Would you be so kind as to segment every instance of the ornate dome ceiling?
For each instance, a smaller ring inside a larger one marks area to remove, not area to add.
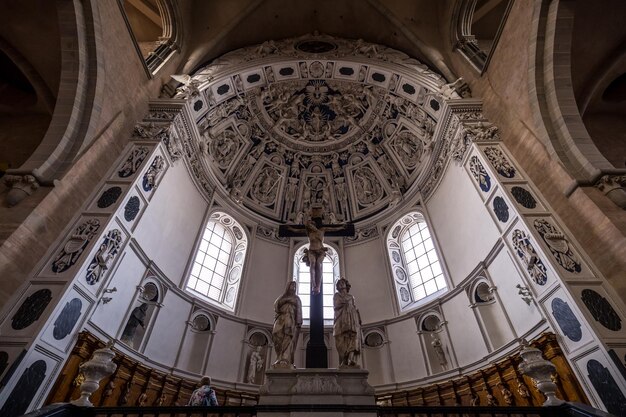
[[[459,97],[442,77],[402,52],[360,40],[350,41],[326,36],[310,36],[271,42],[230,52],[197,71],[192,77],[181,76],[185,85],[178,90],[177,98],[187,97],[200,134],[196,146],[202,156],[192,171],[204,170],[217,186],[217,191],[256,214],[275,222],[300,222],[315,206],[322,209],[327,222],[342,221],[359,222],[381,213],[416,192],[434,158],[434,135],[444,98]]]

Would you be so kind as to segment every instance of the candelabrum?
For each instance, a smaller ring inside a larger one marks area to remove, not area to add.
[[[565,402],[557,398],[556,393],[557,385],[550,379],[556,369],[555,365],[542,357],[542,352],[538,349],[529,346],[526,340],[521,341],[522,348],[520,352],[523,361],[519,366],[519,370],[524,374],[532,378],[536,383],[538,389],[546,398],[543,406],[556,406]]]
[[[78,399],[70,402],[75,405],[89,407],[93,406],[89,399],[94,392],[99,388],[99,384],[102,379],[110,375],[116,370],[117,366],[112,361],[116,354],[110,349],[111,344],[107,344],[106,347],[96,350],[93,354],[90,360],[80,365],[79,369],[85,378],[80,385],[81,395]]]

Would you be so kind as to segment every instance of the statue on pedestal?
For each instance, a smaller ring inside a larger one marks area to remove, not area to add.
[[[335,316],[334,321],[333,334],[336,346],[339,356],[340,368],[350,367],[353,368],[359,368],[358,362],[361,351],[361,319],[360,314],[355,304],[355,297],[349,293],[351,286],[346,278],[342,278],[337,281],[336,287],[337,291],[334,295],[333,300]]]
[[[296,282],[292,281],[287,284],[285,292],[274,301],[275,318],[272,333],[272,337],[277,359],[272,366],[275,368],[295,368],[294,364],[294,356],[302,322],[302,306],[300,298],[296,295]]]

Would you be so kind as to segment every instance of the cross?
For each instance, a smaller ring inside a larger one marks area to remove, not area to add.
[[[279,225],[279,237],[294,237],[307,236],[309,240],[309,246],[302,260],[310,267],[312,287],[310,298],[310,336],[306,352],[306,368],[328,368],[327,349],[324,340],[323,297],[322,292],[322,264],[327,248],[323,246],[324,235],[329,236],[355,236],[354,224],[344,224],[326,225],[322,223],[322,218],[318,216],[310,219],[303,225]]]

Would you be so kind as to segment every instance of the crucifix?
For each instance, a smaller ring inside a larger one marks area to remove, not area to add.
[[[302,260],[310,269],[311,280],[310,309],[310,336],[306,352],[306,368],[328,368],[327,350],[324,339],[323,299],[322,286],[322,263],[328,249],[322,245],[324,236],[354,236],[354,224],[343,224],[327,225],[323,224],[319,211],[314,211],[311,218],[302,225],[279,225],[279,237],[294,237],[307,236],[309,240],[309,248],[305,250]]]

